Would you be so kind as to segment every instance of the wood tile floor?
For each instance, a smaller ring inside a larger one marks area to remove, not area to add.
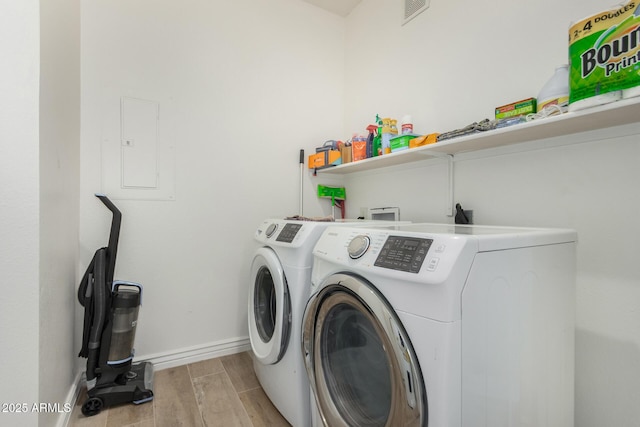
[[[263,391],[254,373],[251,357],[249,352],[246,352],[154,372],[154,401],[139,406],[130,404],[109,408],[92,417],[83,417],[80,408],[86,397],[86,390],[81,394],[73,410],[68,427],[232,427],[236,426],[249,427],[291,427],[274,407]]]

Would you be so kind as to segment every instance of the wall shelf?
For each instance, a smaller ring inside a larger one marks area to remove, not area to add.
[[[408,163],[423,160],[427,158],[439,158],[452,156],[461,153],[493,148],[542,139],[563,136],[633,123],[640,121],[640,97],[607,104],[578,111],[499,129],[464,136],[425,146],[327,168],[316,170],[320,174],[346,174]]]

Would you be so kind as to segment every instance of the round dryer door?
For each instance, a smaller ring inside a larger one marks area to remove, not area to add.
[[[249,291],[248,315],[249,333],[252,349],[257,360],[264,364],[273,364],[278,362],[284,354],[289,340],[291,317],[291,304],[286,280],[282,266],[277,256],[272,249],[260,248],[255,255],[252,263],[251,274],[252,285]]]
[[[327,279],[319,292],[312,296],[306,308],[303,323],[303,351],[307,371],[318,409],[325,424],[334,427],[374,426],[387,427],[408,426],[427,427],[427,407],[425,386],[415,353],[407,335],[397,316],[384,297],[370,284],[363,279],[344,274],[336,274]]]

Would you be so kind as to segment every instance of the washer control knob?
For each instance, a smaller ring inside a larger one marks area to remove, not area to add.
[[[265,233],[267,238],[269,238],[274,234],[278,227],[276,223],[273,223],[269,225]]]
[[[365,235],[358,235],[352,239],[348,246],[348,253],[351,259],[357,259],[363,256],[366,252],[370,245],[370,238]]]

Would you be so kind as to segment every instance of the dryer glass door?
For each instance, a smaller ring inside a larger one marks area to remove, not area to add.
[[[303,331],[303,348],[306,366],[319,411],[326,424],[332,426],[417,426],[427,426],[427,411],[425,387],[415,354],[402,325],[386,300],[370,285],[362,280],[343,274],[331,276],[329,284],[312,297],[305,312]]]
[[[392,363],[386,350],[388,347],[375,320],[366,314],[355,300],[351,300],[345,295],[335,297],[321,309],[324,320],[320,329],[318,355],[323,374],[323,383],[331,401],[335,403],[343,417],[351,419],[350,425],[371,425],[384,426],[390,414],[391,408],[393,381],[391,370]]]
[[[272,250],[262,247],[255,255],[252,265],[251,276],[253,283],[249,293],[249,334],[253,352],[258,360],[264,364],[270,364],[277,363],[283,356],[288,344],[291,318],[290,299],[285,276],[279,260]]]

